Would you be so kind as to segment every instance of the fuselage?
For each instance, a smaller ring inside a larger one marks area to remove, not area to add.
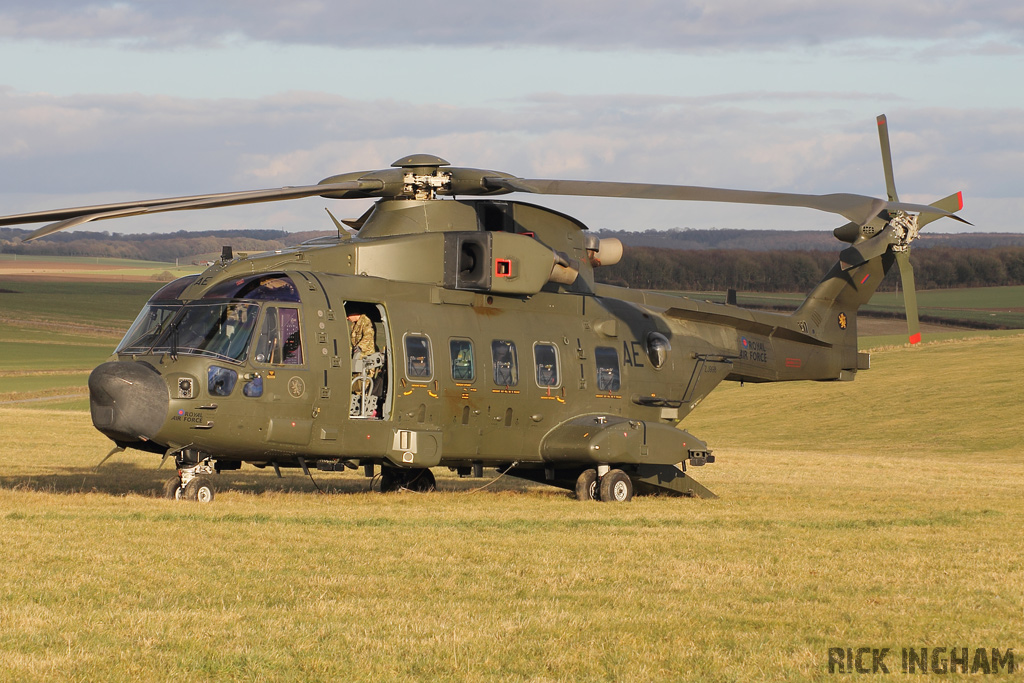
[[[599,464],[675,464],[708,452],[705,445],[678,425],[722,380],[756,381],[848,379],[857,367],[856,352],[824,340],[815,323],[670,295],[607,286],[593,282],[594,251],[576,221],[531,205],[447,202],[386,204],[356,239],[338,239],[282,252],[223,260],[200,275],[170,283],[150,300],[108,363],[95,370],[90,381],[94,425],[119,444],[162,453],[188,453],[224,463],[288,464],[322,462],[422,467],[554,463],[570,469]],[[354,354],[351,317],[365,316],[374,341]]]

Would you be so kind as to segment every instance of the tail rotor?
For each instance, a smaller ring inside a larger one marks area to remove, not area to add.
[[[874,218],[862,225],[852,222],[838,228],[833,232],[838,239],[852,244],[839,255],[843,270],[850,270],[891,250],[900,272],[910,344],[918,344],[921,339],[914,273],[909,257],[911,242],[919,237],[920,230],[929,223],[946,215],[966,224],[971,224],[952,213],[963,208],[962,192],[957,192],[928,206],[943,210],[941,213],[923,213],[916,214],[900,209],[884,209]],[[887,122],[885,115],[879,115],[877,119],[888,200],[893,203],[900,203],[895,186]]]

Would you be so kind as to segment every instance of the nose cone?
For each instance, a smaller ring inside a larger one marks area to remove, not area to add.
[[[163,379],[155,369],[144,363],[117,361],[106,363],[95,368],[89,376],[90,405],[93,424],[101,432],[116,442],[132,442],[152,438],[162,426],[166,418],[169,404],[169,392]]]

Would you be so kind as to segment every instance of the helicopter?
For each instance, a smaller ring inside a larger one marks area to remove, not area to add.
[[[210,502],[215,497],[213,474],[243,466],[329,471],[360,470],[381,491],[431,491],[437,484],[431,468],[446,467],[462,476],[482,477],[484,469],[573,491],[580,500],[628,502],[635,493],[715,497],[691,476],[691,469],[716,461],[706,442],[682,428],[686,417],[722,382],[848,381],[870,366],[869,354],[857,350],[857,314],[895,263],[900,269],[911,344],[921,341],[909,247],[926,224],[963,209],[962,192],[926,205],[900,202],[895,187],[885,115],[877,117],[887,199],[851,194],[811,195],[674,185],[522,178],[501,172],[452,166],[440,157],[421,153],[403,157],[386,169],[333,175],[314,185],[170,198],[44,211],[0,218],[0,225],[50,222],[26,237],[27,241],[99,219],[313,197],[377,199],[359,219],[340,221],[328,210],[338,233],[278,251],[235,255],[229,246],[206,271],[167,283],[150,298],[108,360],[92,371],[88,381],[92,424],[115,444],[109,455],[131,448],[173,459],[178,473],[163,488],[168,498]],[[549,208],[505,198],[510,193],[718,202],[809,208],[842,216],[848,222],[832,232],[849,247],[793,313],[766,312],[595,282],[595,269],[618,263],[624,247],[617,239],[596,237],[577,219]]]

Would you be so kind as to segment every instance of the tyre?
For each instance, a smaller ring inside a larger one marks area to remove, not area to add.
[[[399,490],[401,487],[401,480],[397,473],[391,468],[387,467],[383,467],[380,476],[380,493],[390,493]]]
[[[182,490],[179,477],[173,477],[165,482],[163,489],[163,498],[171,500],[179,500],[182,496]]]
[[[627,502],[632,499],[633,491],[632,483],[627,474],[621,470],[617,469],[613,469],[602,477],[600,483],[600,500],[606,502]]]
[[[183,488],[182,497],[186,500],[202,503],[209,503],[213,501],[214,497],[214,489],[212,484],[208,478],[203,476],[196,476]]]
[[[407,473],[407,479],[406,488],[412,491],[424,493],[436,490],[436,481],[432,472],[428,469],[416,470]]]
[[[587,469],[580,474],[577,480],[575,490],[577,499],[583,501],[590,501],[597,500],[599,496],[598,477],[595,469]]]

